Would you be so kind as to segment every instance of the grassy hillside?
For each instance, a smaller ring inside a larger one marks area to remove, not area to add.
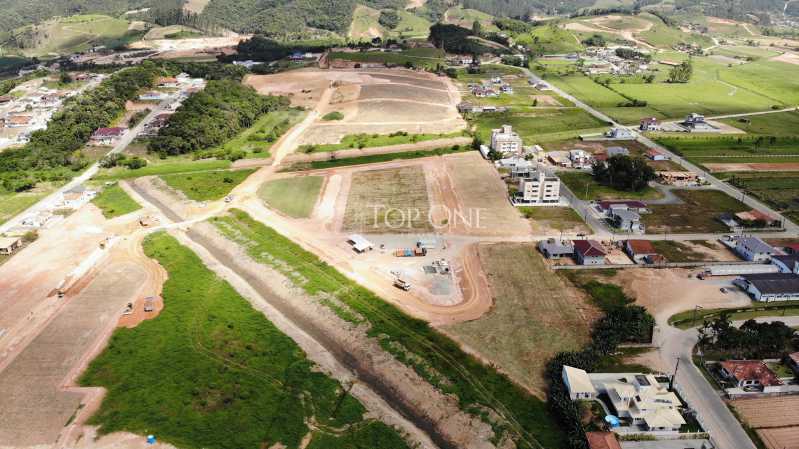
[[[27,56],[39,56],[51,54],[59,54],[86,50],[94,45],[103,45],[112,46],[129,37],[139,36],[140,33],[128,31],[129,25],[128,21],[97,14],[90,14],[51,19],[39,24],[27,26],[13,30],[8,35],[7,46],[18,49]]]
[[[66,16],[82,14],[107,14],[115,17],[126,11],[155,6],[163,7],[176,6],[182,4],[182,0],[0,0],[0,32],[7,32],[25,26],[43,22],[49,19],[59,16]]]

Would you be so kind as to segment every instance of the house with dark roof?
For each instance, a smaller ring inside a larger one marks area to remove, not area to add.
[[[647,259],[651,258],[658,254],[650,240],[627,240],[624,244],[624,250],[633,261],[637,263],[647,263]]]
[[[581,265],[604,265],[606,253],[600,243],[593,240],[573,240],[575,262]]]
[[[762,387],[764,388],[781,386],[783,383],[774,372],[770,370],[764,362],[759,360],[728,360],[720,362],[721,367],[720,371],[722,376],[736,383],[737,388],[752,387]]]
[[[755,237],[742,237],[737,240],[735,248],[736,253],[742,258],[747,261],[760,262],[768,261],[771,257],[773,255],[777,254],[776,250],[759,238]]]
[[[549,239],[544,241],[539,242],[537,246],[540,252],[548,259],[557,259],[565,257],[572,257],[574,254],[574,247],[567,242],[561,242],[556,239]]]
[[[748,274],[741,277],[734,282],[753,297],[752,298],[758,301],[767,302],[793,300],[799,299],[799,275],[792,273],[762,273],[758,274]]]
[[[783,255],[775,255],[771,257],[771,263],[779,268],[780,273],[790,273],[799,274],[799,254],[793,253],[795,254]]]
[[[90,144],[95,145],[113,145],[123,136],[128,132],[127,128],[117,127],[112,127],[110,128],[100,128],[95,131],[90,138]]]
[[[639,213],[649,213],[650,211],[645,203],[640,201],[620,200],[616,200],[612,201],[608,200],[609,201],[600,201],[597,206],[601,212],[610,217],[614,210],[627,210]]]

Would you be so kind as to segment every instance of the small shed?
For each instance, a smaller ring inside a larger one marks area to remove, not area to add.
[[[422,237],[417,240],[416,244],[417,248],[420,248],[430,250],[435,249],[439,246],[439,242],[437,238],[433,237]]]
[[[359,253],[362,253],[369,250],[372,250],[374,247],[373,243],[372,243],[361,235],[359,234],[353,234],[348,237],[348,242],[352,245],[354,250]]]

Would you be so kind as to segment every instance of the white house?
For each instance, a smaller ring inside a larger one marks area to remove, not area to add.
[[[605,133],[605,137],[612,139],[623,140],[635,140],[635,134],[627,128],[618,127],[614,127],[609,131]]]
[[[768,261],[772,255],[778,254],[775,249],[757,237],[742,237],[737,240],[735,248],[736,253],[742,258],[747,261],[759,262]]]
[[[560,200],[560,179],[556,176],[546,174],[543,170],[539,169],[530,173],[529,177],[521,178],[519,181],[518,193],[512,198],[514,205],[537,204],[557,204]]]
[[[588,400],[593,399],[597,396],[597,392],[592,383],[586,371],[581,369],[565,365],[563,366],[562,377],[564,382],[569,392],[570,398],[573,400],[588,399]]]
[[[165,99],[169,96],[163,92],[154,91],[150,91],[144,93],[139,96],[139,100],[146,101],[160,101]]]
[[[109,128],[99,128],[91,135],[89,144],[99,146],[115,145],[119,140],[122,137],[128,132],[127,128],[117,127],[113,127]]]
[[[491,141],[491,149],[500,153],[517,153],[521,151],[523,144],[521,137],[512,130],[512,126],[508,125],[503,125],[502,128],[492,130]]]
[[[593,159],[591,155],[585,151],[580,149],[569,150],[569,159],[573,168],[583,169],[590,168],[592,163]]]

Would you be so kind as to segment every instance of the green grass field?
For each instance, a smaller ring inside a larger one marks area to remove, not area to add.
[[[270,156],[270,148],[280,137],[292,127],[303,119],[305,112],[295,109],[267,113],[258,120],[251,127],[244,130],[219,148],[208,150],[211,154],[221,149],[224,152],[245,151],[248,158],[265,158]]]
[[[646,234],[671,233],[719,233],[728,232],[729,228],[717,219],[722,213],[735,213],[750,210],[746,205],[718,190],[675,190],[674,193],[684,202],[680,204],[656,205],[649,205],[652,213],[641,215],[642,222],[646,225]]]
[[[523,216],[533,222],[559,231],[582,232],[590,232],[590,228],[586,224],[580,215],[573,209],[569,207],[518,207]]]
[[[755,197],[772,208],[784,214],[793,221],[799,220],[799,203],[797,199],[799,195],[799,172],[740,172],[738,173],[725,173],[720,177],[748,194]]]
[[[51,54],[60,54],[83,51],[93,46],[121,40],[127,36],[129,23],[125,20],[102,15],[74,15],[50,20],[38,25],[32,25],[12,32],[20,36],[29,44],[22,51],[28,56],[41,56]]]
[[[534,49],[542,54],[560,54],[578,52],[583,50],[583,46],[571,32],[553,24],[554,25],[542,25],[534,28],[531,32],[515,36],[516,42]]]
[[[466,28],[471,29],[475,21],[479,21],[483,27],[483,30],[487,32],[497,32],[500,30],[493,24],[493,17],[486,13],[473,9],[465,9],[461,6],[457,6],[450,8],[445,12],[443,22],[458,25]]]
[[[15,216],[21,213],[41,200],[53,192],[59,186],[52,183],[39,183],[34,190],[26,192],[12,193],[4,193],[0,192],[0,224],[4,223]]]
[[[400,19],[399,23],[395,29],[390,32],[390,36],[400,39],[417,38],[427,38],[431,24],[429,21],[410,12],[405,10],[397,10]]]
[[[133,170],[122,167],[116,167],[109,169],[101,169],[99,173],[91,179],[101,181],[109,181],[135,178],[145,176],[152,176],[184,173],[203,172],[228,169],[232,163],[227,160],[218,160],[212,159],[193,161],[186,157],[172,157],[162,160],[156,157],[146,157],[149,162],[147,166],[142,168]]]
[[[477,133],[483,142],[490,142],[491,130],[499,128],[505,124],[512,125],[515,132],[519,133],[526,145],[550,141],[563,140],[577,137],[581,134],[587,134],[606,130],[605,124],[587,113],[579,109],[564,109],[560,110],[544,110],[532,113],[508,113],[482,114],[471,119],[477,127]]]
[[[617,190],[611,187],[599,184],[593,178],[591,174],[579,172],[562,172],[557,174],[563,183],[579,198],[583,200],[607,200],[620,199],[637,200],[658,199],[663,195],[654,188],[648,187],[638,192]]]
[[[445,155],[468,151],[472,151],[471,147],[465,146],[454,146],[454,147],[429,150],[378,154],[348,158],[338,158],[321,161],[294,163],[282,171],[301,171],[333,168],[338,167],[369,164],[397,160],[414,159],[419,158]]]
[[[378,20],[380,16],[379,10],[362,5],[358,5],[353,12],[353,17],[347,37],[356,41],[369,41],[374,37],[381,37],[387,34],[383,26],[379,24]]]
[[[743,130],[750,134],[770,136],[799,136],[799,111],[791,111],[778,113],[759,115],[755,115],[738,118],[721,119],[722,122]]]
[[[159,440],[184,448],[214,448],[299,447],[304,435],[312,434],[311,447],[404,449],[408,447],[394,429],[380,422],[363,418],[365,408],[344,390],[340,384],[319,371],[298,346],[255,309],[226,282],[209,270],[193,252],[165,233],[148,236],[144,244],[145,253],[158,261],[169,274],[162,293],[166,306],[159,316],[132,329],[117,329],[103,353],[94,360],[80,379],[81,386],[102,386],[108,391],[99,410],[91,419],[92,424],[101,425],[101,434],[122,431],[157,435]]]
[[[105,218],[109,219],[124,215],[135,211],[141,209],[141,206],[124,191],[118,183],[114,185],[104,188],[101,193],[96,196],[91,202],[101,210]]]
[[[712,50],[712,53],[725,56],[744,59],[749,58],[757,59],[778,56],[780,52],[764,47],[740,46],[722,46]]]
[[[425,68],[433,70],[440,64],[445,64],[443,51],[439,49],[436,53],[425,53],[421,54],[410,50],[406,50],[400,53],[386,52],[357,52],[353,53],[345,52],[330,52],[330,60],[336,59],[347,60],[355,62],[367,62],[388,64],[392,64],[396,66],[405,66],[409,63],[416,67]]]
[[[317,176],[303,176],[290,178],[274,180],[267,182],[259,189],[258,194],[261,199],[269,206],[293,218],[309,218],[316,203],[325,177]]]
[[[285,274],[299,288],[311,295],[330,295],[345,304],[351,311],[342,311],[340,307],[331,308],[343,319],[368,327],[368,335],[378,339],[382,348],[415,369],[417,373],[433,385],[457,398],[462,409],[479,413],[483,418],[495,421],[494,430],[501,434],[494,437],[500,440],[507,429],[524,437],[516,445],[521,449],[530,449],[534,446],[528,442],[535,438],[544,448],[564,448],[563,436],[549,415],[545,404],[508,380],[505,376],[464,352],[458,344],[429,326],[426,322],[412,318],[343,275],[332,267],[270,228],[254,220],[242,211],[233,209],[229,215],[212,219],[212,223],[228,238],[243,246],[253,259]],[[495,413],[488,410],[498,411],[508,419],[488,418]]]
[[[162,175],[161,178],[172,188],[182,192],[190,199],[196,201],[212,201],[221,199],[228,194],[239,184],[257,170],[253,169],[243,169],[245,170],[225,171],[213,171],[184,174],[174,174]]]
[[[710,116],[771,110],[772,106],[784,107],[799,104],[799,79],[791,74],[797,69],[790,64],[765,60],[729,67],[724,63],[708,57],[692,57],[694,73],[689,83],[666,83],[669,66],[658,65],[654,83],[645,83],[638,77],[612,78],[609,88],[601,87],[583,74],[572,74],[556,69],[570,66],[554,66],[552,70],[546,70],[547,80],[623,123],[634,124],[642,117],[653,116],[660,118],[682,118],[693,111]],[[627,101],[624,96],[646,102],[646,107],[617,107],[619,103]],[[669,52],[657,55],[657,59],[681,60],[680,55]]]
[[[799,140],[791,137],[773,139],[753,137],[718,136],[690,137],[661,137],[657,139],[661,144],[692,162],[701,165],[707,163],[786,162],[799,162]]]
[[[411,134],[404,132],[399,132],[390,134],[361,134],[347,135],[342,138],[340,143],[332,144],[308,145],[301,146],[298,151],[307,153],[328,152],[349,149],[368,148],[389,146],[422,142],[432,140],[464,136],[466,132],[457,132],[446,134]]]

